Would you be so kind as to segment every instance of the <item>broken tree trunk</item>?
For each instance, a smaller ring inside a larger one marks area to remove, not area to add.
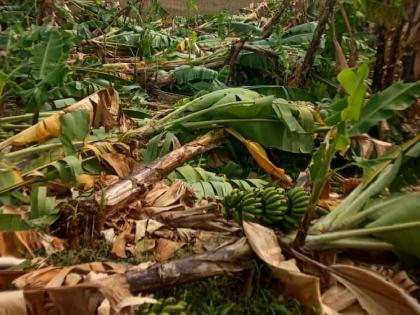
[[[290,87],[302,87],[305,85],[314,61],[316,53],[319,47],[321,38],[323,34],[330,17],[333,12],[334,7],[337,0],[326,0],[323,10],[319,18],[318,24],[314,32],[313,37],[306,54],[303,63],[299,66],[297,68],[295,72],[294,77],[289,84]]]
[[[284,13],[288,7],[289,5],[289,0],[284,0],[281,7],[275,14],[267,23],[264,27],[262,32],[262,36],[264,39],[269,37],[272,33],[275,25],[279,23]]]
[[[130,288],[133,293],[138,293],[144,291],[148,291],[179,284],[200,280],[207,278],[216,276],[229,275],[243,271],[250,268],[251,264],[252,252],[250,247],[247,242],[246,238],[243,237],[234,243],[220,248],[216,250],[156,265],[142,272],[134,271],[130,271],[126,273],[127,278]]]
[[[420,3],[417,1],[407,1],[406,8],[406,14],[408,17],[408,22],[409,24],[407,33],[407,37],[404,44],[404,55],[402,59],[403,68],[402,79],[407,82],[412,82],[416,81],[420,79],[420,40],[418,34],[420,30]]]
[[[397,68],[398,56],[398,52],[400,44],[400,40],[403,27],[405,22],[402,22],[395,27],[395,28],[392,36],[390,50],[388,56],[387,64],[388,66],[386,70],[383,84],[383,88],[385,88],[391,85],[394,81],[395,73],[395,69]]]
[[[249,37],[243,37],[243,38],[232,46],[231,51],[226,61],[225,62],[226,65],[229,65],[229,74],[227,78],[226,79],[226,84],[229,84],[236,83],[236,74],[237,76],[236,69],[236,64],[239,54],[248,38]]]
[[[338,4],[340,12],[342,16],[346,26],[350,39],[349,48],[350,46],[350,54],[348,62],[348,66],[352,67],[356,66],[358,57],[357,47],[354,33],[347,14],[343,3],[339,2]]]
[[[145,211],[151,217],[159,221],[164,223],[168,226],[178,228],[184,228],[197,229],[211,231],[227,232],[234,233],[240,231],[241,227],[235,222],[227,220],[215,211],[218,209],[217,203],[213,202],[206,205],[196,207],[191,209],[179,211],[179,210],[170,211],[154,212],[153,209]]]
[[[146,188],[160,180],[176,168],[180,166],[195,156],[203,153],[217,146],[223,138],[223,130],[218,130],[206,134],[198,139],[187,144],[179,148],[156,160],[139,171],[133,174],[128,178],[120,181],[107,188],[102,192],[98,192],[95,196],[97,203],[106,207],[115,206],[130,200],[135,194],[145,192]]]
[[[385,57],[386,37],[387,31],[385,27],[386,26],[380,26],[378,30],[378,34],[376,54],[376,60],[374,70],[372,86],[373,91],[376,92],[382,90],[382,83],[385,61]]]

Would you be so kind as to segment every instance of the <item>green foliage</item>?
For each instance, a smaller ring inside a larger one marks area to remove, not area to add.
[[[370,216],[374,216],[374,220],[366,225],[365,228],[374,228],[401,225],[401,229],[397,229],[393,231],[382,232],[374,233],[375,237],[386,241],[392,244],[400,251],[420,258],[420,245],[418,239],[420,231],[420,192],[415,193],[405,193],[405,194],[387,198],[364,210],[366,213],[372,213],[371,209],[374,207],[378,211]],[[415,223],[416,221],[419,225],[415,228],[403,229],[402,226],[405,223]]]
[[[57,218],[56,202],[55,197],[48,197],[46,187],[33,186],[31,196],[31,209],[28,219],[23,219],[20,215],[0,214],[0,231],[11,231],[28,230],[32,228],[44,228],[53,223]]]
[[[157,158],[165,155],[170,152],[172,145],[173,141],[176,139],[175,135],[171,132],[164,132],[157,135],[150,139],[148,143],[146,148],[141,150],[143,161],[146,165],[149,164]]]
[[[314,128],[314,122],[309,108],[297,104],[280,99],[275,99],[271,96],[256,98],[255,92],[248,91],[247,93],[229,93],[221,98],[212,99],[214,104],[206,103],[207,107],[173,121],[172,124],[179,123],[188,128],[213,128],[219,126],[228,126],[233,128],[246,137],[261,144],[266,147],[270,147],[292,152],[303,153],[308,153],[312,151],[313,143],[312,132]],[[203,104],[197,102],[194,106],[190,105],[189,108],[203,108],[197,106]],[[290,116],[294,118],[294,126],[289,120]],[[211,96],[206,96],[209,100]],[[300,129],[295,129],[297,125]]]
[[[19,33],[18,35],[9,30],[10,36],[18,36],[19,40],[12,42],[8,45],[8,57],[5,61],[4,67],[9,71],[5,81],[10,88],[4,97],[20,97],[25,105],[28,111],[37,112],[48,100],[50,90],[62,85],[69,80],[68,73],[68,67],[65,62],[67,58],[68,51],[72,43],[72,36],[60,29],[45,25],[40,27],[34,27],[28,31]]]
[[[420,96],[420,82],[407,83],[397,82],[386,89],[378,93],[371,98],[362,109],[361,114],[362,119],[354,124],[350,131],[350,135],[355,135],[368,132],[370,128],[376,125],[379,121],[388,119],[392,117],[396,111],[404,110],[413,104],[415,98]]]
[[[74,155],[70,155],[53,163],[51,166],[57,170],[58,176],[63,183],[71,185],[76,187],[76,178],[83,173],[82,165],[80,160]]]
[[[178,168],[168,175],[168,178],[172,180],[177,179],[181,179],[190,184],[198,198],[210,197],[213,198],[218,197],[222,198],[230,194],[234,188],[247,189],[254,187],[262,187],[268,184],[267,182],[261,179],[243,179],[227,180],[224,176],[219,176],[214,173],[205,170],[200,167],[193,167],[187,164]]]
[[[354,0],[353,4],[359,11],[364,13],[369,20],[380,25],[394,25],[399,22],[404,15],[404,3],[400,0],[391,0],[387,1],[375,0]]]
[[[60,139],[63,145],[64,151],[67,155],[71,155],[76,153],[76,150],[73,145],[71,141],[83,141],[86,137],[89,131],[89,122],[88,124],[89,114],[84,111],[77,111],[69,113],[60,116],[60,124],[61,130]]]
[[[308,94],[306,90],[298,88],[291,88],[286,86],[270,85],[257,85],[253,86],[244,86],[244,88],[257,92],[262,95],[268,96],[272,95],[278,98],[284,99],[290,101],[313,101],[312,97]]]
[[[22,182],[22,179],[19,172],[15,166],[11,163],[4,159],[0,159],[0,192],[5,190],[18,184]]]
[[[398,192],[403,188],[407,187],[411,185],[417,185],[420,181],[420,168],[417,166],[420,165],[420,144],[418,141],[413,147],[408,150],[404,155],[400,171],[397,176],[394,180],[389,187],[390,191],[394,192]]]
[[[282,36],[281,39],[282,44],[293,45],[300,45],[309,43],[311,40],[315,29],[317,25],[317,22],[308,22],[298,25],[294,26],[285,31]]]
[[[369,70],[367,64],[362,64],[357,68],[356,73],[350,69],[345,69],[341,71],[337,77],[338,80],[348,95],[347,100],[347,106],[341,113],[341,119],[344,121],[359,121],[360,115],[364,101],[367,88],[367,86],[364,81],[367,79]]]
[[[175,76],[177,89],[182,91],[184,90],[194,92],[202,90],[207,90],[218,75],[217,71],[216,71],[199,66],[191,66],[185,65],[172,70]]]
[[[264,269],[257,265],[256,274],[259,275],[254,279],[255,283],[250,298],[245,292],[246,282],[243,277],[217,277],[202,281],[180,285],[160,290],[156,293],[158,297],[162,297],[173,296],[179,299],[185,300],[188,304],[187,313],[191,315],[208,314],[233,314],[237,315],[258,314],[289,315],[299,315],[304,313],[302,308],[297,301],[286,298],[285,303],[279,303],[277,295],[273,292],[268,279],[263,278]]]

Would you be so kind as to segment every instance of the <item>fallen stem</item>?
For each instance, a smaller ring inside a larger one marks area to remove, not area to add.
[[[353,237],[361,236],[365,236],[378,233],[390,232],[394,231],[398,231],[420,227],[420,221],[412,222],[379,227],[371,228],[366,228],[356,229],[345,231],[341,231],[326,233],[319,235],[307,235],[305,243],[306,246],[311,247],[319,246],[327,242],[332,241]]]
[[[126,274],[130,288],[133,293],[138,293],[144,291],[148,291],[179,284],[189,282],[200,280],[215,276],[230,275],[249,269],[252,265],[252,251],[245,238],[242,238],[234,243],[212,251],[156,265],[144,271],[140,272],[133,271]]]

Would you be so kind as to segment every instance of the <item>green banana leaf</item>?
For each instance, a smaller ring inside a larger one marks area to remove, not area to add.
[[[366,103],[362,109],[359,121],[355,123],[349,132],[350,136],[352,136],[368,132],[370,128],[376,125],[379,121],[388,119],[393,116],[395,111],[401,111],[413,104],[415,98],[420,96],[420,81],[409,83],[398,82],[392,85],[383,91],[375,95]]]
[[[224,176],[219,176],[212,172],[207,171],[199,167],[194,167],[187,164],[176,169],[168,175],[169,180],[180,179],[186,181],[192,188],[198,198],[210,197],[213,198],[218,197],[222,198],[230,194],[234,188],[243,189],[248,189],[252,187],[264,187],[269,183],[260,179],[247,179],[227,180]]]
[[[10,187],[14,186],[23,182],[22,176],[21,175],[18,169],[11,163],[5,160],[0,160],[0,191],[6,190]]]
[[[243,88],[258,92],[262,95],[266,95],[267,96],[272,95],[276,98],[280,98],[291,101],[311,101],[314,99],[307,92],[306,90],[298,88],[292,88],[284,86],[270,85],[257,85],[255,86],[244,86]]]
[[[76,154],[76,149],[72,142],[78,140],[83,141],[88,134],[89,130],[89,114],[84,111],[74,111],[76,112],[67,113],[61,116],[60,117],[60,126],[61,130],[59,138],[63,145],[64,151],[67,155]]]
[[[29,223],[22,219],[20,215],[6,214],[0,214],[0,231],[3,232],[12,232],[24,230],[29,230],[31,227]]]
[[[173,70],[176,80],[176,85],[183,85],[191,82],[198,81],[208,81],[210,82],[217,78],[218,73],[214,70],[199,66],[192,66],[184,65],[177,68]]]
[[[286,31],[284,33],[281,39],[282,39],[282,44],[291,45],[298,45],[305,44],[309,43],[312,39],[313,34],[315,29],[317,25],[317,22],[307,22],[309,23],[304,23],[290,28]]]
[[[247,51],[241,51],[238,56],[237,61],[236,59],[236,64],[249,68],[259,70],[274,69],[275,65],[271,59],[264,55],[259,54],[255,52]]]
[[[42,80],[51,84],[55,84],[60,81],[64,65],[60,62],[64,56],[63,47],[63,41],[62,37],[58,31],[53,29],[49,32],[48,41],[40,41],[34,48],[32,52],[32,56],[29,60],[31,67],[31,75],[37,80]]]
[[[164,132],[157,135],[150,139],[145,149],[141,149],[141,153],[143,158],[143,161],[146,165],[149,164],[157,158],[165,155],[170,152],[173,139],[174,141],[175,135],[170,132]]]
[[[273,100],[273,96],[265,96],[248,103],[233,103],[228,106],[218,105],[216,104],[207,109],[203,115],[194,117],[194,119],[183,118],[183,126],[187,128],[206,128],[221,126],[228,126],[233,128],[247,138],[257,142],[264,146],[297,153],[311,153],[313,146],[313,140],[312,135],[314,128],[314,123],[311,112],[306,108],[298,106],[296,103],[290,103],[285,100],[279,99]],[[294,118],[292,126],[291,118]]]
[[[21,215],[0,214],[0,231],[7,231],[11,232],[13,231],[28,230],[32,228],[42,228],[51,224],[58,218],[56,206],[56,201],[55,197],[48,197],[46,187],[38,187],[36,186],[32,188],[31,197],[31,210],[29,215],[29,219],[22,219]]]
[[[375,220],[364,227],[369,228],[375,228],[407,223],[420,222],[420,195],[419,191],[414,193],[408,193],[404,194],[403,198],[396,198],[394,202],[390,202],[386,203],[386,200],[381,203],[383,205]],[[394,245],[396,249],[420,258],[420,240],[419,236],[420,232],[420,226],[411,228],[378,233],[373,234],[378,238],[384,240]]]

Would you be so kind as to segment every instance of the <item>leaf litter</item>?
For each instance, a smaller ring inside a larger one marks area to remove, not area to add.
[[[419,136],[414,132],[420,88],[417,68],[410,70],[398,65],[403,58],[390,39],[397,38],[414,49],[413,58],[420,56],[419,48],[409,41],[415,31],[405,27],[406,19],[413,19],[412,8],[400,3],[380,8],[382,16],[374,14],[369,4],[359,6],[327,0],[324,5],[306,6],[305,1],[263,1],[236,12],[199,15],[204,3],[189,0],[179,16],[165,15],[166,1],[152,1],[144,7],[135,1],[126,4],[85,1],[40,2],[45,8],[18,25],[11,16],[22,14],[30,7],[25,4],[3,5],[0,41],[7,44],[1,51],[5,58],[0,73],[0,111],[10,106],[24,106],[27,114],[1,116],[0,120],[0,314],[200,314],[188,301],[170,296],[159,296],[159,291],[210,278],[236,277],[244,279],[243,299],[250,315],[252,295],[268,290],[274,298],[258,313],[289,314],[420,314],[417,282],[419,213]],[[373,47],[366,21],[389,31],[382,40],[384,57]],[[394,72],[375,66],[371,84],[368,59],[376,56],[376,65],[387,59]],[[206,313],[234,314],[239,305],[226,304]],[[288,308],[290,300],[297,301],[298,309]],[[54,264],[52,257],[61,257],[63,264]],[[83,250],[91,253],[83,264]],[[65,255],[75,255],[76,263]]]

